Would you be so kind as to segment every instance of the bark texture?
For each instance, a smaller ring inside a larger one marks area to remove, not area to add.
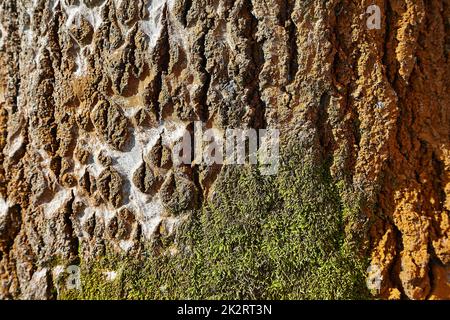
[[[57,281],[65,265],[87,265],[107,255],[134,260],[156,258],[190,260],[186,257],[208,240],[225,239],[213,261],[209,250],[200,264],[185,265],[190,270],[214,269],[228,250],[238,256],[242,250],[263,250],[268,259],[239,271],[245,274],[236,296],[250,298],[277,297],[350,297],[330,289],[326,295],[289,287],[283,273],[293,278],[328,265],[330,255],[340,255],[342,247],[381,271],[381,290],[374,295],[384,298],[434,299],[450,297],[450,80],[450,2],[446,0],[300,1],[281,0],[0,0],[0,298],[51,298],[64,297]],[[245,184],[233,167],[196,164],[176,167],[172,164],[171,150],[185,128],[192,131],[193,121],[202,121],[210,128],[278,128],[281,132],[281,167],[278,176]],[[279,269],[275,255],[284,250],[285,236],[302,245],[297,255],[308,254],[308,243],[329,231],[321,225],[330,220],[336,221],[336,244],[325,244],[301,261]],[[230,297],[225,288],[179,292],[160,281],[160,294],[149,293],[146,297],[181,297]],[[366,8],[373,3],[381,7],[382,29],[368,30]],[[228,238],[227,230],[243,226],[236,234],[259,230],[263,240],[259,243]],[[126,286],[122,277],[118,298],[138,298]],[[210,281],[233,283],[232,268]],[[327,282],[331,287],[341,286],[339,275]],[[191,246],[183,242],[183,236],[193,233]],[[222,213],[227,224],[211,223]],[[304,168],[321,168],[317,177]],[[236,190],[249,196],[237,201]],[[331,271],[324,271],[316,277],[327,278]],[[200,223],[200,229],[185,226]]]

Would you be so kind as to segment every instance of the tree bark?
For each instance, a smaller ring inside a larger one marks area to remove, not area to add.
[[[143,255],[168,261],[179,259],[192,274],[187,280],[177,273],[179,290],[160,279],[161,292],[150,292],[144,297],[180,297],[301,298],[348,298],[355,285],[365,287],[366,267],[377,271],[381,284],[372,294],[385,299],[449,299],[450,262],[450,115],[450,2],[446,0],[301,1],[287,0],[52,0],[0,0],[0,252],[0,298],[42,299],[72,297],[58,284],[68,265],[82,266],[82,281],[96,261],[110,256],[141,262]],[[265,178],[255,166],[206,165],[202,163],[175,166],[172,151],[184,130],[192,132],[196,121],[223,132],[229,128],[280,129],[280,167],[277,175]],[[194,273],[226,266],[230,268],[204,283],[206,291],[181,291],[185,283],[194,282]],[[381,29],[368,29],[368,6],[377,5],[381,10]],[[359,284],[341,281],[346,265],[360,266]],[[239,277],[235,293],[219,286]],[[122,285],[121,298],[135,297]],[[203,257],[198,264],[192,262],[192,251]],[[302,281],[300,274],[312,274],[308,283]],[[279,267],[283,254],[288,262]],[[127,280],[125,272],[116,281]],[[330,244],[321,238],[329,234]],[[256,251],[265,253],[256,259]]]

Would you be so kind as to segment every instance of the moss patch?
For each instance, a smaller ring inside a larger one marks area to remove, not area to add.
[[[200,209],[194,212],[178,231],[175,239],[165,243],[166,248],[176,245],[179,250],[179,254],[162,254],[145,258],[130,260],[125,257],[107,257],[91,266],[81,266],[84,271],[82,276],[83,290],[79,292],[62,292],[61,298],[83,298],[87,299],[106,298],[141,299],[334,299],[368,298],[364,278],[366,263],[364,257],[357,257],[347,243],[344,228],[344,215],[353,214],[343,205],[342,197],[333,183],[326,165],[320,166],[310,165],[315,162],[299,152],[291,150],[289,159],[283,159],[278,176],[262,177],[254,167],[226,167],[215,185],[215,196]],[[101,270],[117,270],[118,278],[112,282],[106,282]]]

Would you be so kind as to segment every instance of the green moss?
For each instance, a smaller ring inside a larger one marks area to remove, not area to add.
[[[226,167],[216,184],[214,197],[200,209],[192,213],[189,219],[179,230],[175,239],[164,244],[168,247],[176,244],[181,252],[174,256],[164,254],[143,259],[128,260],[124,257],[106,257],[94,266],[83,266],[83,291],[62,294],[62,298],[105,299],[171,299],[175,298],[198,299],[335,299],[368,298],[368,293],[364,284],[365,258],[356,256],[349,245],[344,229],[345,216],[358,214],[346,207],[338,188],[333,183],[326,166],[311,165],[315,162],[299,152],[290,150],[288,159],[283,159],[278,176],[261,176],[254,167]],[[101,270],[119,270],[117,280],[107,283]]]

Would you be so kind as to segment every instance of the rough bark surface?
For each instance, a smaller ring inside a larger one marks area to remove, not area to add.
[[[138,258],[150,242],[159,256],[163,250],[175,255],[182,249],[175,244],[165,247],[158,242],[182,234],[183,221],[196,218],[194,212],[214,199],[218,180],[233,184],[225,166],[187,165],[176,167],[172,164],[171,151],[185,129],[191,130],[194,120],[222,130],[229,128],[280,128],[282,143],[297,146],[314,165],[324,166],[347,208],[342,215],[345,240],[359,256],[381,269],[382,283],[379,298],[450,299],[450,80],[450,2],[446,0],[301,1],[287,0],[0,0],[0,298],[56,298],[56,279],[63,266],[97,259],[108,253]],[[375,3],[382,11],[382,29],[368,30],[366,8]],[[284,208],[301,196],[293,191],[284,203]],[[261,288],[241,297],[265,297]],[[310,199],[312,209],[321,206],[320,200]],[[290,158],[289,149],[282,149],[283,157]],[[267,211],[276,214],[278,208],[268,207]]]

